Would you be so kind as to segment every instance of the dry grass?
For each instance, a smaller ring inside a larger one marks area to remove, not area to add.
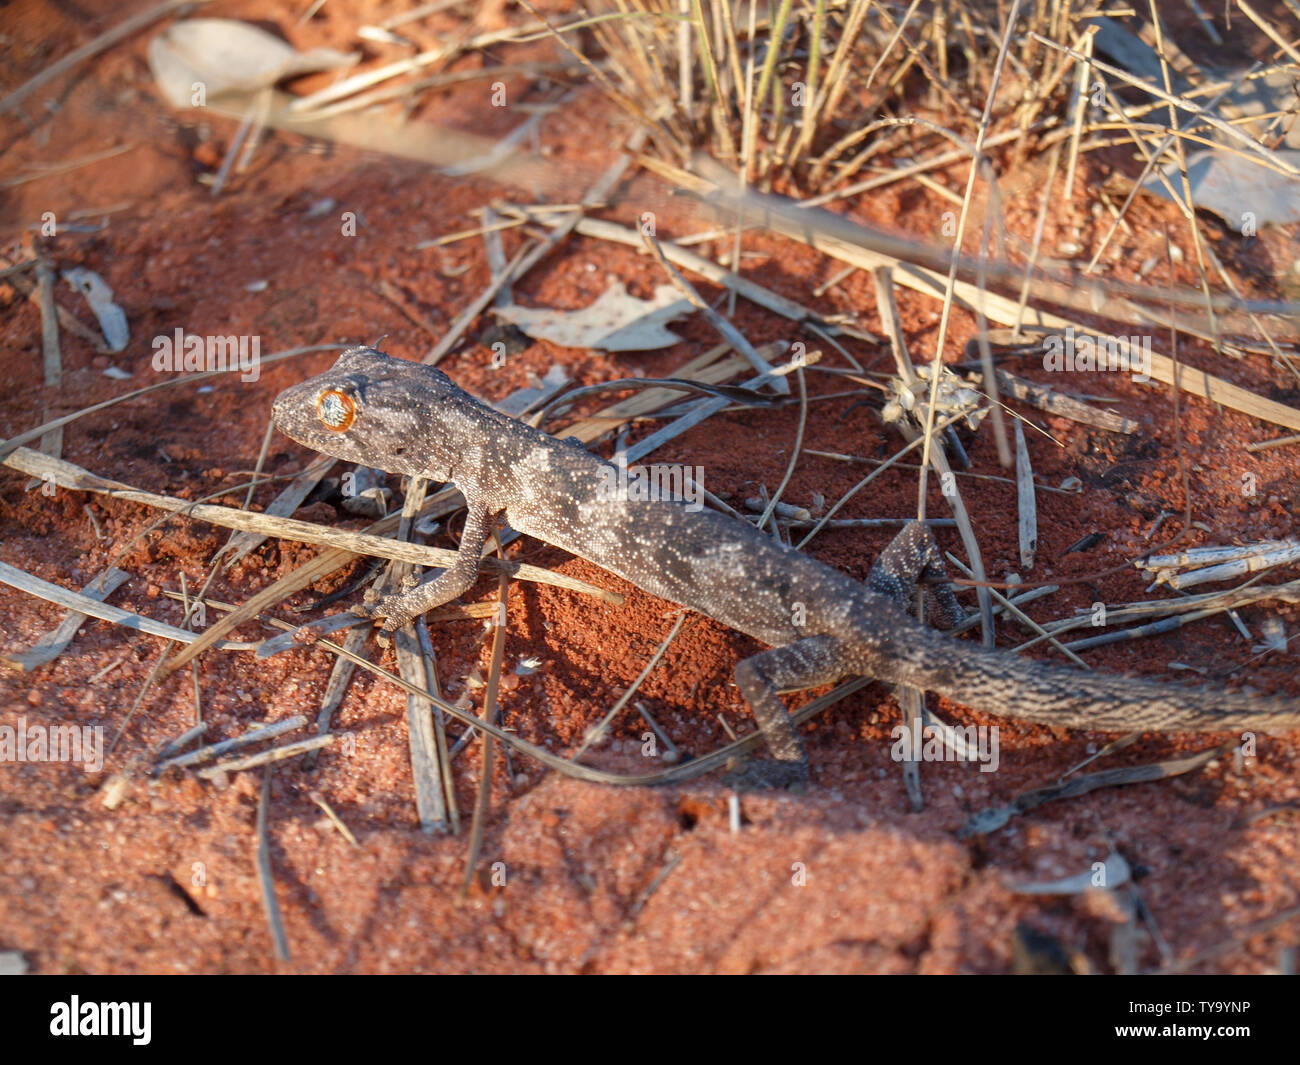
[[[604,54],[613,93],[627,109],[651,109],[657,150],[669,161],[685,163],[695,151],[705,151],[761,187],[776,186],[798,195],[845,187],[879,154],[902,144],[936,139],[970,140],[978,127],[999,52],[1000,3],[880,3],[875,0],[778,0],[772,5],[742,1],[734,6],[715,0],[609,0],[621,16],[590,27]],[[1063,122],[1074,106],[1076,64],[1067,53],[1036,42],[1030,31],[1074,49],[1088,40],[1079,4],[1035,2],[1027,5],[1006,65],[1015,91],[1002,91],[990,116],[989,133],[1032,129],[1049,115]]]

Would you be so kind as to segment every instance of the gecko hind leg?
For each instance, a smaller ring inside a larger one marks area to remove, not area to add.
[[[868,583],[872,590],[891,599],[906,611],[911,606],[914,589],[925,584],[932,593],[930,614],[932,623],[939,629],[950,629],[965,619],[965,612],[957,601],[950,584],[942,554],[927,526],[914,520],[904,527],[879,557],[869,574]]]
[[[807,781],[809,765],[803,742],[777,692],[804,689],[832,683],[848,672],[844,664],[840,641],[832,636],[820,635],[801,639],[787,645],[759,653],[740,662],[735,669],[735,681],[749,704],[767,744],[770,757],[752,761],[729,775],[733,785],[749,788],[770,787],[787,787]]]

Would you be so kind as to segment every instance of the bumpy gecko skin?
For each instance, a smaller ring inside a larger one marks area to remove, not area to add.
[[[456,563],[431,582],[365,609],[391,629],[464,593],[474,582],[490,524],[501,514],[513,528],[595,563],[654,595],[703,613],[772,647],[739,663],[734,679],[754,711],[772,757],[748,775],[751,783],[791,784],[807,778],[808,758],[777,692],[820,686],[854,674],[936,691],[980,711],[1054,725],[1108,731],[1214,730],[1300,727],[1300,705],[1293,701],[1173,686],[1049,665],[945,637],[908,616],[911,590],[919,580],[933,585],[938,623],[952,623],[961,613],[946,583],[941,557],[924,526],[909,524],[880,557],[866,586],[732,517],[672,500],[634,501],[609,491],[613,466],[582,448],[556,439],[478,402],[439,370],[358,346],[345,352],[331,370],[282,392],[272,412],[282,433],[324,454],[397,473],[456,483],[468,502],[468,516]]]

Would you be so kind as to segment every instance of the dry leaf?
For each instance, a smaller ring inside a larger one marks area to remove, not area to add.
[[[592,305],[579,310],[571,311],[513,306],[496,310],[497,318],[515,325],[528,336],[575,348],[596,348],[608,351],[629,351],[652,350],[670,346],[680,341],[680,337],[665,327],[664,323],[692,312],[693,306],[670,285],[657,286],[653,300],[642,300],[630,295],[621,281],[615,281]]]
[[[178,22],[150,41],[148,53],[151,70],[163,94],[174,108],[195,107],[196,86],[202,85],[204,97],[251,93],[298,74],[353,65],[361,57],[356,53],[346,53],[319,47],[302,54],[284,41],[248,23],[226,19],[193,19]]]

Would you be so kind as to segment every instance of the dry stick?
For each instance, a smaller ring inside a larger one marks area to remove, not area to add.
[[[324,476],[338,460],[330,456],[320,456],[312,462],[286,486],[264,510],[264,514],[288,518],[295,512]],[[232,533],[223,549],[218,554],[225,558],[225,568],[229,569],[266,540],[267,535],[244,531],[237,531]],[[254,477],[258,476],[262,470],[274,424],[268,418],[268,430],[254,470]],[[249,494],[242,506],[247,511],[255,486],[255,482],[249,484]]]
[[[798,202],[800,207],[813,208],[841,199],[859,195],[913,176],[969,158],[970,151],[958,148],[939,154],[830,192]],[[1021,138],[1036,129],[1048,128],[1049,123],[1026,130],[1015,129],[992,135],[985,141],[985,148],[990,149]],[[914,121],[907,121],[907,125],[920,124]]]
[[[516,0],[519,4],[545,26],[548,35],[552,37],[590,73],[615,103],[643,124],[644,128],[655,129],[667,139],[671,139],[670,131],[644,111],[636,101],[618,89],[599,68],[594,65],[587,57],[573,47],[555,27],[526,0]],[[559,28],[566,29],[574,28],[574,23]]]
[[[725,44],[727,64],[725,77],[727,94],[734,96],[744,81],[740,59],[740,46],[735,24],[735,19],[731,4],[711,0],[711,6],[716,23],[720,23],[716,36]],[[750,38],[752,43],[753,37],[752,32]]]
[[[911,685],[901,684],[893,686],[900,707],[902,719],[911,736],[921,737],[926,718],[926,711],[923,690]],[[924,806],[920,775],[920,759],[913,756],[921,747],[918,739],[906,745],[904,756],[901,762],[904,783],[912,813],[923,812]],[[918,595],[918,613],[924,596]]]
[[[471,830],[471,834],[461,894],[467,897],[478,860],[485,830],[485,824],[491,797],[491,789],[494,772],[494,756],[493,733],[484,729],[483,737],[481,774]],[[498,599],[501,613],[495,627],[489,672],[484,696],[482,722],[490,724],[496,715],[500,676],[502,667],[506,630],[505,617],[509,584],[508,578],[503,575],[499,578]]]
[[[705,21],[700,0],[691,0],[702,60],[701,64],[710,98],[710,105],[713,115],[712,127],[718,134],[723,155],[734,163],[738,157],[730,126],[729,116],[725,112],[726,103],[723,98],[711,36]]]
[[[911,47],[909,58],[913,58],[935,89],[946,98],[953,111],[962,113],[974,118],[975,111],[956,97],[946,83],[938,74],[925,57],[919,42]],[[886,9],[882,7],[880,13],[886,29],[893,24],[893,20]],[[891,88],[901,76],[906,71],[898,71],[891,79]],[[1008,37],[1012,25],[1008,24]],[[839,91],[843,92],[842,84]]]
[[[0,115],[14,108],[33,92],[86,59],[103,51],[179,8],[204,4],[208,0],[168,0],[154,8],[131,17],[48,66],[0,101]]]
[[[164,668],[168,657],[176,645],[176,641],[165,643],[149,674],[143,683],[132,705],[109,745],[109,753],[113,752],[157,678],[165,679],[169,674]],[[181,625],[190,626],[196,604],[189,602],[183,575],[182,576],[182,594],[184,602],[184,612]],[[197,676],[194,676],[194,690],[197,724],[202,724],[202,719]],[[118,776],[124,781],[134,773],[139,763],[139,756]],[[208,581],[204,587],[204,592],[215,573],[215,567],[209,574]],[[189,635],[193,635],[191,630],[187,628],[180,630]]]
[[[665,443],[713,415],[730,407],[732,400],[723,397],[706,399],[693,404],[684,404],[680,409],[686,411],[672,422],[627,449],[627,461],[631,463],[649,454]],[[739,387],[751,391],[755,391],[771,380],[773,375],[763,374],[743,382]],[[760,346],[760,351],[775,354],[780,350],[780,342]],[[794,367],[779,368],[775,373],[790,372]]]
[[[1027,570],[1032,570],[1035,560],[1038,539],[1036,501],[1033,471],[1020,420],[1016,419],[1014,423],[1014,435],[1016,454],[1017,494],[1018,502],[1018,534],[1021,566]]]
[[[768,93],[776,67],[780,49],[780,43],[791,6],[791,0],[780,0],[780,4],[769,32],[769,45],[760,77],[758,89],[748,101],[747,132],[742,157],[747,162],[752,159],[754,141],[759,121],[757,112]]]
[[[1188,222],[1197,258],[1198,271],[1201,287],[1206,301],[1211,331],[1214,335],[1213,347],[1217,350],[1221,347],[1217,322],[1211,300],[1203,246],[1204,242],[1196,216],[1187,165],[1184,141],[1180,137],[1174,145],[1179,167],[1183,196],[1182,210]],[[1149,0],[1152,24],[1156,38],[1156,50],[1161,62],[1161,70],[1166,92],[1172,96],[1172,80],[1166,56],[1161,22],[1153,0]],[[1179,120],[1172,103],[1168,108],[1170,126],[1176,126]],[[1171,263],[1170,284],[1174,283]],[[1184,486],[1186,489],[1186,471],[1184,467]],[[1171,332],[1175,328],[1171,321]]]
[[[801,451],[806,427],[808,410],[808,398],[803,368],[798,368],[796,372],[800,393],[800,412],[795,439],[784,476],[768,503],[757,523],[757,528],[762,530],[770,519],[791,479]]]
[[[795,301],[780,295],[708,259],[691,252],[679,243],[660,241],[659,247],[667,259],[680,267],[734,291],[754,303],[797,323],[819,325],[827,329],[834,328],[815,311]],[[642,246],[642,237],[636,230],[603,220],[583,218],[574,227],[578,234],[635,247]],[[539,219],[553,226],[560,225],[559,221]]]
[[[609,406],[566,428],[564,432],[589,445],[618,428],[641,419],[655,416],[657,412],[681,399],[681,392],[660,387],[641,390],[630,397]],[[673,376],[680,379],[693,380],[703,384],[719,384],[733,377],[747,364],[737,355],[720,362],[716,361],[731,350],[729,344],[720,344],[673,371]]]
[[[688,125],[692,123],[693,104],[694,72],[691,60],[691,0],[678,0],[678,13],[682,16],[677,26],[677,38],[679,86],[677,104],[684,114]]]
[[[829,166],[845,152],[866,137],[870,137],[872,129],[880,129],[880,125],[872,122],[863,129],[846,134],[824,151],[814,165],[809,176],[809,185],[815,189],[820,186]],[[787,169],[811,147],[822,109],[815,95],[813,104],[803,120],[803,128],[800,132],[800,137],[794,146]],[[901,36],[919,4],[921,0],[913,0],[885,47],[881,48],[880,56],[862,88],[865,92],[870,88],[881,68]],[[870,159],[870,148],[855,160],[855,166],[860,166]],[[836,174],[835,181],[840,182],[851,170],[842,167]],[[840,58],[842,46],[845,38],[841,38],[841,44],[836,49],[836,55],[831,66]],[[905,65],[911,65],[915,60],[909,55],[905,61]],[[865,15],[867,4],[859,4]],[[827,73],[828,85],[831,74]],[[884,120],[887,125],[892,120]]]
[[[531,254],[544,245],[526,244],[518,250],[505,271],[493,278],[481,293],[459,313],[446,334],[430,350],[421,361],[433,367],[453,348],[469,325],[480,315],[502,286],[506,284],[517,271],[521,275],[526,272],[525,261],[536,261]]]
[[[1245,0],[1236,0],[1236,4],[1261,30],[1293,63],[1300,63],[1300,53],[1292,44],[1288,44],[1267,21],[1261,18]]]
[[[987,259],[991,222],[994,214],[991,210],[986,216],[982,231],[976,275],[976,289],[979,294],[975,314],[977,332],[976,341],[980,356],[986,375],[986,392],[992,408],[992,427],[999,460],[1003,468],[1012,465],[1011,449],[1008,442],[1002,404],[1000,400],[988,336],[988,323],[984,308],[985,277],[983,265]],[[998,191],[996,177],[986,156],[979,156],[980,163],[985,172],[985,179],[992,197],[997,201]],[[1002,209],[999,200],[995,210],[1001,218]],[[932,387],[932,394],[937,394],[937,382]],[[999,253],[1003,250],[1000,244]]]
[[[1228,939],[1196,952],[1183,960],[1154,970],[1147,970],[1148,973],[1167,974],[1181,974],[1206,961],[1226,955],[1243,947],[1250,938],[1273,930],[1295,919],[1300,916],[1300,906],[1294,906],[1280,911],[1260,921],[1254,923]]]
[[[198,771],[197,775],[207,780],[218,780],[226,774],[266,765],[296,757],[299,755],[331,745],[335,736],[331,733],[269,749],[245,758],[221,763]]]
[[[1018,377],[998,368],[995,372],[1000,386],[1009,396],[1036,407],[1048,413],[1117,433],[1131,435],[1139,429],[1139,423],[1107,410],[1100,410],[1083,401],[1056,391],[1049,386]]]
[[[62,378],[62,357],[59,339],[57,310],[54,298],[54,269],[43,254],[37,262],[37,278],[42,327],[42,340],[44,375],[44,382],[47,389],[59,389]],[[60,427],[51,430],[43,435],[40,442],[40,451],[55,458],[62,457],[63,433]],[[48,405],[44,411],[43,417],[48,417]]]
[[[1073,104],[1074,115],[1073,132],[1070,141],[1070,153],[1066,175],[1064,193],[1068,201],[1073,198],[1075,176],[1087,102],[1089,98],[1088,87],[1088,72],[1095,39],[1096,27],[1090,27],[1084,36],[1082,49],[1084,57],[1078,61],[1077,74]]]
[[[369,93],[362,93],[334,104],[312,109],[309,113],[312,118],[328,118],[349,113],[402,97],[410,97],[427,91],[453,87],[466,82],[491,78],[495,80],[528,75],[531,81],[545,83],[551,80],[547,75],[560,74],[570,69],[570,65],[563,63],[523,63],[517,64],[487,65],[479,69],[437,74],[427,78],[374,90]]]
[[[397,524],[396,515],[376,522],[360,533],[337,530],[289,518],[276,517],[140,491],[119,482],[108,480],[64,460],[56,460],[22,447],[3,463],[23,472],[50,479],[59,486],[73,490],[90,491],[160,509],[219,526],[255,531],[266,535],[335,547],[345,559],[360,554],[444,568],[455,560],[454,551],[398,541],[372,533],[393,530]],[[533,566],[486,558],[482,565],[489,570],[506,572],[521,579],[535,580],[595,595],[613,604],[622,603],[622,597],[576,579]]]
[[[6,440],[0,442],[0,461],[16,449],[29,443],[51,430],[71,423],[87,415],[164,388],[200,381],[214,377],[227,375],[228,371],[214,370],[179,376],[123,394],[49,421]],[[263,367],[269,364],[306,353],[341,349],[347,345],[325,344],[294,348],[261,358],[259,364]]]
[[[1236,608],[1265,600],[1274,600],[1291,603],[1300,601],[1300,580],[1280,585],[1255,585],[1256,577],[1237,588],[1218,593],[1208,593],[1169,600],[1158,600],[1131,604],[1108,613],[1108,625],[1155,614],[1179,615],[1199,612],[1203,607],[1213,606],[1204,616],[1231,611]],[[1058,635],[1080,628],[1086,628],[1092,625],[1090,613],[1045,623],[1045,634]],[[1017,653],[1043,641],[1048,636],[1042,635],[1026,641],[1015,648]]]
[[[576,211],[565,220],[545,239],[530,247],[526,245],[518,252],[505,271],[491,281],[485,290],[457,318],[450,331],[423,359],[426,364],[435,365],[453,346],[467,327],[488,304],[500,287],[523,276],[555,247],[569,235],[581,217],[581,211]],[[582,205],[587,206],[603,203],[612,189],[622,178],[630,164],[634,154],[639,151],[645,140],[645,131],[639,128],[634,131],[625,147],[627,153],[619,157],[597,180],[582,199]]]
[[[893,266],[898,283],[938,298],[945,288],[944,277],[937,272],[825,232],[820,232],[773,214],[764,223],[770,228],[841,260],[868,270],[884,262]],[[1180,389],[1259,419],[1300,431],[1300,410],[1266,398],[1207,372],[1181,366],[1178,375]],[[982,310],[989,318],[1005,326],[1023,320],[1015,301],[990,292],[980,294],[975,285],[957,281],[954,290],[958,305],[973,312],[983,299]],[[1029,308],[1029,324],[1043,331],[1063,334],[1069,327],[1085,333],[1088,329],[1071,320],[1037,308]],[[1149,376],[1164,383],[1174,384],[1174,365],[1172,360],[1157,352],[1151,352]],[[1191,331],[1184,325],[1183,332]]]
[[[516,228],[526,224],[526,219],[511,219],[492,222],[470,229],[457,231],[440,237],[419,242],[413,246],[413,250],[424,250],[440,247],[490,233],[497,230]],[[501,270],[494,267],[490,272],[494,275]],[[501,269],[506,265],[503,259]]]
[[[855,455],[805,448],[807,454],[845,462],[857,462],[875,465],[880,465],[885,461]],[[1011,485],[1016,483],[1014,479],[990,474],[982,474],[970,471],[955,471],[958,477]],[[1068,495],[1078,495],[1076,490],[1043,485],[1038,490]],[[927,524],[937,527],[952,527],[956,522],[952,519],[932,519],[927,519]],[[885,523],[907,522],[915,518],[898,518],[896,519],[880,519]],[[902,468],[919,469],[919,464],[909,463],[901,463]],[[873,519],[854,519],[854,521],[864,521],[869,522]]]
[[[260,728],[252,728],[236,737],[200,748],[187,754],[173,757],[156,765],[153,771],[157,776],[169,768],[187,767],[264,740],[272,739],[301,727],[307,723],[308,719],[300,714]]]
[[[1113,643],[1152,636],[1172,631],[1198,620],[1216,615],[1232,608],[1214,607],[1182,614],[1123,630],[1112,630],[1097,636],[1073,641],[1063,646],[1071,650],[1083,650]]]
[[[292,112],[314,116],[324,112],[326,105],[396,76],[404,75],[449,58],[458,52],[482,47],[507,40],[518,32],[514,27],[466,39],[462,37],[452,42],[401,60],[351,76],[306,96],[295,98],[289,107]]]
[[[455,788],[455,781],[451,766],[444,720],[441,710],[434,704],[433,711],[434,738],[438,764],[441,770],[441,784],[444,795],[444,802],[452,835],[459,835],[460,820]],[[416,630],[421,650],[427,664],[426,670],[430,691],[441,697],[436,658],[432,645],[428,626],[429,614],[416,619]]]
[[[661,642],[641,672],[632,684],[615,703],[597,725],[587,730],[582,743],[571,759],[575,764],[592,744],[603,738],[609,726],[618,714],[631,699],[649,676],[681,629],[687,617],[687,610],[682,610],[669,633]]]
[[[1300,434],[1293,434],[1287,436],[1245,445],[1245,451],[1252,453],[1290,445],[1300,443]]]
[[[81,338],[99,354],[113,354],[105,343],[103,335],[85,326],[76,316],[56,301],[55,308],[59,322],[63,328]],[[10,276],[4,281],[39,306],[39,293],[35,284],[20,276]],[[42,433],[58,426],[52,423],[41,426]],[[0,443],[0,453],[5,446]]]
[[[252,503],[256,489],[262,481],[262,475],[269,450],[271,440],[275,431],[274,419],[267,418],[263,439],[248,484],[242,509],[247,510]],[[285,516],[291,515],[297,506],[286,512]],[[225,547],[230,547],[230,539]],[[232,534],[232,541],[235,534]]]
[[[195,633],[97,601],[89,597],[38,578],[6,563],[0,562],[0,582],[66,608],[137,631],[182,643],[188,643],[198,638]],[[255,643],[240,643],[218,640],[215,647],[222,650],[247,650],[256,647]]]
[[[476,715],[415,686],[361,656],[349,653],[341,646],[321,639],[316,646],[331,653],[347,656],[357,665],[404,690],[428,697],[451,718],[484,732],[542,765],[575,779],[624,786],[653,786],[670,784],[696,778],[728,764],[732,759],[765,742],[761,730],[757,730],[723,747],[691,761],[654,774],[626,776],[579,765],[530,743]],[[843,683],[828,693],[811,701],[791,714],[791,725],[799,725],[872,682],[869,677],[857,677]]]
[[[757,372],[770,375],[774,373],[772,365],[758,353],[740,331],[702,299],[698,293],[678,270],[669,262],[654,236],[647,231],[642,231],[643,246],[656,259],[667,274],[672,285],[680,291],[687,300],[701,312],[719,335],[748,360]],[[774,390],[782,395],[789,394],[789,384],[781,377],[774,377],[771,383]]]
[[[215,564],[209,570],[205,583],[199,594],[200,599],[196,602],[190,599],[185,572],[181,570],[180,577],[184,625],[192,630],[200,619],[196,614],[196,609],[202,615],[201,598],[207,591],[217,571]],[[203,725],[201,692],[197,662],[191,661],[191,681],[196,725]]]
[[[256,851],[256,863],[261,891],[276,958],[281,961],[290,961],[290,954],[281,914],[276,897],[267,829],[267,816],[270,798],[270,787],[272,768],[269,764],[265,768],[256,821],[257,846]]]
[[[1257,333],[1262,337],[1275,359],[1286,367],[1299,384],[1300,382],[1300,367],[1298,367],[1294,353],[1283,351],[1259,316],[1252,313],[1249,317]],[[1225,287],[1236,296],[1241,296],[1239,288],[1212,247],[1207,244],[1204,249],[1208,258],[1215,268]]]
[[[1231,751],[1240,742],[1235,740],[1187,757],[1095,772],[1066,782],[1060,782],[1020,793],[1010,804],[985,809],[969,819],[957,832],[959,838],[986,834],[1000,828],[1012,818],[1056,799],[1076,797],[1100,788],[1153,781],[1183,774],[1199,768],[1208,762]]]
[[[930,464],[942,480],[946,478],[953,488],[951,495],[945,495],[971,562],[975,581],[982,582],[976,585],[977,600],[980,609],[982,643],[987,649],[994,646],[994,618],[992,589],[987,586],[987,578],[983,566],[982,558],[971,521],[941,441],[930,453]],[[931,439],[929,433],[925,433],[922,438],[928,443]],[[922,461],[922,478],[927,471]]]
[[[937,411],[938,389],[943,366],[943,352],[957,281],[958,259],[980,161],[1015,24],[1019,14],[1020,0],[1014,0],[1006,17],[1006,26],[985,107],[977,134],[962,207],[957,223],[953,255],[947,278],[931,373],[930,395],[923,432],[924,444],[918,488],[918,519],[926,516],[926,495],[928,467],[933,463],[940,475],[950,471],[942,447],[935,449],[934,422]],[[977,596],[983,621],[982,640],[985,647],[992,648],[994,641],[994,624],[991,595],[983,583],[986,579],[980,549],[970,525],[960,493],[955,491],[949,499],[976,579],[982,583],[977,586]],[[976,306],[978,314],[984,315],[984,288],[976,285]]]
[[[1110,227],[1085,269],[1084,273],[1092,273],[1128,212],[1131,205],[1145,186],[1147,177],[1155,170],[1160,160],[1174,139],[1183,131],[1177,128],[1170,130],[1154,150],[1149,150],[1131,126],[1125,125],[1135,146],[1145,158],[1143,170],[1133,182],[1124,203],[1115,214]],[[1208,109],[1216,107],[1223,98],[1244,80],[1249,71],[1245,71],[1241,76],[1226,86],[1207,104]],[[1107,94],[1110,101],[1114,104],[1114,97]]]
[[[352,662],[341,655],[335,659],[325,690],[316,721],[317,735],[323,735],[329,732],[333,715],[340,705],[355,667]],[[353,654],[359,654],[369,634],[367,629],[358,627],[347,632],[344,641],[344,647]],[[306,773],[314,770],[318,761],[318,752],[311,752],[303,759],[302,768]]]
[[[28,672],[54,660],[68,647],[88,615],[71,609],[59,626],[43,637],[27,651],[19,653],[0,653],[0,663]],[[116,568],[109,568],[94,579],[82,589],[81,594],[96,601],[102,602],[124,582],[130,578],[131,574]]]
[[[959,270],[973,274],[977,268],[998,279],[1019,279],[1024,271],[1021,265],[960,254],[862,224],[830,212],[805,210],[812,201],[801,201],[792,207],[786,199],[750,192],[746,203],[762,226],[822,250],[839,246],[856,251],[861,257],[906,264],[916,272],[950,270],[955,259]],[[1088,314],[1140,321],[1163,320],[1159,312],[1131,302],[1129,297],[1198,308],[1206,302],[1203,292],[1112,279],[1105,282],[1083,278],[1079,271],[1069,270],[1054,276],[1043,275],[1035,283],[1036,297]],[[700,197],[704,205],[729,209],[733,198],[728,192],[731,173],[705,157],[696,161],[706,179],[660,161],[641,159],[642,166]],[[1213,296],[1213,307],[1229,312],[1293,314],[1300,308],[1300,301],[1251,300],[1220,294]],[[1184,331],[1213,340],[1213,334],[1194,319],[1182,324]],[[913,287],[946,289],[941,275],[934,273],[934,284]],[[830,252],[845,261],[856,262],[843,253]],[[985,294],[985,300],[1001,300],[993,294]],[[977,311],[978,300],[967,301]]]
[[[737,194],[743,196],[748,183],[752,162],[753,137],[751,131],[758,119],[757,108],[753,105],[754,95],[754,69],[755,51],[753,44],[757,0],[749,0],[749,32],[751,45],[745,66],[743,84],[743,94],[739,102],[742,114],[741,139],[741,153],[736,178]],[[738,275],[742,260],[743,211],[738,210],[735,214],[730,266]],[[735,290],[728,290],[728,315],[734,315],[735,303]],[[724,106],[719,99],[715,105],[715,114],[719,114]],[[728,130],[727,116],[723,116],[724,130]],[[736,91],[740,88],[742,82],[737,78]],[[715,2],[713,6],[715,13],[720,5]],[[733,56],[738,68],[739,57]]]
[[[877,310],[884,331],[890,342],[890,349],[895,363],[896,373],[905,385],[910,386],[917,380],[907,350],[905,338],[902,332],[901,321],[893,291],[892,268],[887,265],[880,265],[871,270],[877,305]]]
[[[191,742],[200,737],[207,728],[207,724],[201,724],[192,727],[173,739],[165,743],[159,750],[157,755],[158,759],[166,759],[181,750]]]
[[[1171,306],[1170,325],[1170,338],[1172,367],[1173,419],[1175,434],[1175,446],[1184,500],[1183,529],[1170,543],[1176,543],[1192,532],[1192,494],[1189,467],[1184,447],[1178,355],[1178,331]],[[1166,228],[1164,233],[1168,276],[1172,284],[1175,273],[1170,239]],[[1183,169],[1184,188],[1188,193],[1189,211],[1191,203],[1184,158],[1180,151],[1179,159]],[[1196,220],[1193,212],[1188,223],[1196,230]],[[1205,282],[1203,269],[1201,279]]]
[[[482,231],[483,243],[491,279],[506,274],[507,269],[507,261],[497,215],[491,206],[483,208],[481,214],[484,224]],[[493,301],[497,308],[510,307],[514,302],[511,286],[508,281],[498,288]]]
[[[8,282],[13,277],[26,271],[37,267],[39,260],[35,259],[30,259],[0,268],[0,281],[4,281]]]
[[[252,129],[259,113],[263,115],[263,122],[270,105],[270,93],[265,89],[254,95],[248,103],[247,108],[231,140],[221,164],[210,187],[210,195],[218,198],[224,189],[230,173],[240,152]]]
[[[385,277],[379,280],[378,289],[379,293],[405,315],[407,319],[434,338],[440,337],[441,330],[421,312],[419,308],[392,282]]]
[[[130,151],[139,146],[135,143],[113,146],[109,149],[58,164],[43,165],[37,173],[29,173],[6,179],[0,181],[0,188],[10,188],[76,170]],[[65,216],[66,220],[71,221],[78,217],[92,217],[97,214],[109,213],[108,209],[90,209],[86,211],[77,211]],[[124,209],[128,204],[122,204],[112,210]]]
[[[888,459],[883,461],[879,466],[844,494],[803,538],[795,547],[801,550],[818,533],[825,527],[830,520],[850,499],[903,457],[922,443],[922,439],[919,435]],[[956,413],[946,418],[936,426],[940,432],[966,416],[961,413]]]
[[[429,833],[447,827],[447,816],[442,785],[442,769],[438,761],[438,750],[434,731],[432,703],[408,693],[407,704],[408,745],[416,796],[416,806],[421,829]],[[394,633],[394,645],[400,673],[419,687],[431,687],[430,663],[425,657],[414,622],[408,622]],[[423,478],[414,478],[409,486],[397,535],[401,539],[409,538],[413,521],[422,506],[427,483]],[[396,588],[413,568],[408,564],[395,562],[389,566],[388,585]]]
[[[1060,588],[1056,585],[1044,585],[1031,588],[1027,591],[1015,596],[1010,597],[1011,604],[1016,607],[1021,607],[1029,603],[1056,593]],[[972,628],[979,623],[978,615],[973,615],[949,630],[949,636],[955,636]],[[1011,616],[1011,610],[1003,610],[1004,616]],[[1043,628],[1050,629],[1052,623],[1047,623]]]
[[[1046,629],[1023,612],[1018,605],[997,589],[990,589],[996,602],[1024,625],[1032,629],[1078,666],[1087,669],[1093,669],[1090,665],[1053,637]],[[945,552],[948,559],[955,566],[968,578],[972,577],[971,569],[950,553]]]
[[[1218,118],[1208,108],[1196,104],[1185,97],[1179,97],[1123,69],[1106,63],[1093,57],[1088,60],[1093,67],[1167,104],[1189,113],[1212,128],[1245,146],[1249,156],[1256,156],[1256,162],[1287,176],[1300,176],[1300,170],[1235,126]],[[1076,59],[1090,58],[1077,51],[1029,30],[1026,36]]]

